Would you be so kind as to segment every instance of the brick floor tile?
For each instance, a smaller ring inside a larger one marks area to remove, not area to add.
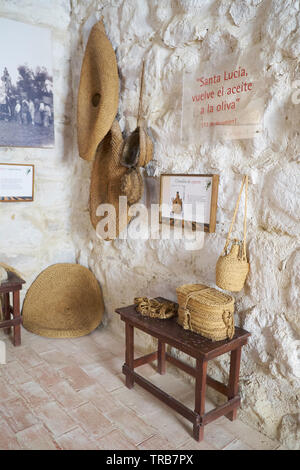
[[[18,384],[27,382],[31,380],[31,376],[26,372],[25,371],[22,365],[17,361],[13,361],[5,365],[1,368],[2,376],[4,378],[11,384]]]
[[[86,399],[73,389],[71,386],[65,379],[49,387],[49,393],[63,408],[70,409],[77,407],[88,401],[88,399]]]
[[[92,336],[92,340],[98,344],[101,348],[102,349],[108,351],[114,355],[116,356],[123,357],[124,355],[125,347],[125,343],[123,339],[119,341],[114,335],[109,332],[108,333],[103,330],[101,332],[101,330],[97,332]]]
[[[229,431],[221,424],[216,422],[214,422],[205,426],[204,433],[204,440],[209,444],[218,449],[222,449],[229,444],[235,439],[235,436]]]
[[[10,385],[7,384],[7,382],[0,378],[0,402],[3,401],[17,397],[16,393],[13,390]]]
[[[95,381],[92,377],[85,373],[85,371],[81,368],[80,367],[71,365],[63,368],[59,370],[61,377],[62,377],[66,379],[74,389],[78,391],[95,383]]]
[[[238,439],[242,441],[253,449],[258,450],[271,450],[276,448],[280,444],[278,441],[270,439],[266,436],[247,425],[238,419],[232,422],[226,418],[223,418],[222,423],[222,427],[226,429],[231,433]]]
[[[0,450],[20,450],[21,448],[16,438],[15,434],[4,418],[0,416]]]
[[[69,412],[71,415],[88,435],[94,434],[92,435],[102,436],[108,433],[114,429],[114,427],[110,421],[91,403],[86,403],[75,409]]]
[[[194,390],[194,386],[185,382],[185,381],[180,378],[175,377],[172,375],[167,373],[164,375],[156,374],[151,377],[151,382],[172,396],[178,398]]]
[[[75,361],[73,357],[68,355],[61,351],[57,350],[51,350],[53,351],[48,351],[40,354],[40,356],[44,361],[50,365],[55,369],[59,369],[70,365],[73,364],[75,365]]]
[[[89,337],[90,335],[84,337],[72,339],[72,343],[77,347],[78,351],[88,354],[96,355],[100,355],[101,351],[101,347],[96,343]]]
[[[62,338],[61,338],[57,340],[53,348],[54,350],[58,350],[69,356],[73,354],[74,355],[78,354],[79,350],[80,351],[72,341],[72,339]]]
[[[18,399],[9,400],[2,403],[1,410],[5,417],[7,422],[15,433],[19,431],[23,430],[37,423],[37,419],[36,418],[26,404],[25,401],[20,398],[16,398]]]
[[[101,366],[91,367],[93,368],[83,366],[82,368],[86,371],[88,375],[94,379],[94,381],[98,382],[106,391],[110,392],[114,390],[123,386],[124,384],[124,379],[122,374],[116,375],[112,373],[108,370]]]
[[[253,450],[252,448],[240,440],[238,439],[234,439],[233,441],[223,448],[223,450]]]
[[[53,438],[50,432],[46,430],[45,426],[38,424],[17,433],[16,436],[18,442],[23,449],[28,450],[59,450],[60,448]]]
[[[127,436],[123,434],[120,430],[115,430],[110,433],[104,436],[99,439],[97,439],[99,449],[104,450],[137,450],[138,448],[132,443],[130,441]]]
[[[154,361],[153,363],[147,364],[145,364],[136,368],[136,372],[146,378],[150,379],[152,376],[157,374],[157,369],[156,364]]]
[[[162,406],[162,402],[151,394],[144,390],[136,384],[135,384],[133,389],[129,389],[125,387],[120,388],[112,392],[111,393],[112,397],[117,401],[121,403],[132,410],[138,415],[143,418],[145,416],[151,413],[155,413]]]
[[[108,392],[98,384],[95,384],[78,392],[78,394],[84,401],[88,401],[94,404],[98,410],[104,413],[109,413],[123,406],[119,402],[114,399],[113,394]]]
[[[0,328],[0,337],[7,344],[7,364],[0,367],[0,449],[84,449],[133,450],[137,449],[164,450],[228,450],[251,449],[260,450],[281,449],[280,443],[270,439],[238,420],[232,422],[222,416],[205,427],[203,442],[197,443],[192,437],[192,424],[137,385],[131,390],[125,388],[125,379],[120,370],[124,361],[124,337],[118,337],[109,329],[101,327],[85,337],[69,339],[50,339],[41,337],[22,329],[22,347],[16,348]],[[137,372],[190,408],[194,409],[194,385],[184,381],[169,363],[165,376],[157,375],[156,362],[138,367]],[[138,347],[139,339],[137,334],[135,358],[145,353]],[[211,400],[206,400],[206,412],[215,407]]]
[[[158,435],[154,435],[148,439],[138,445],[139,450],[173,450],[176,448],[171,444],[172,436],[170,436],[170,441]]]
[[[188,438],[192,436],[192,424],[180,415],[170,409],[170,408],[163,404],[160,404],[160,406],[156,412],[152,414],[148,414],[145,418],[148,424],[152,426],[155,430],[155,434],[158,434],[168,440],[169,440],[172,435],[172,444],[176,448],[185,443]]]
[[[59,340],[51,339],[35,335],[33,335],[31,340],[30,341],[30,347],[38,354],[47,352],[52,350],[56,348],[57,346],[57,342],[59,342]]]
[[[59,436],[73,429],[76,425],[76,424],[70,415],[69,415],[55,402],[49,402],[48,404],[40,406],[39,408],[34,411],[36,415],[55,436]]]
[[[32,381],[24,384],[18,385],[16,388],[23,398],[29,405],[30,407],[34,408],[40,406],[49,402],[50,401],[50,397],[49,396],[38,383]]]
[[[178,446],[178,450],[219,450],[215,448],[215,447],[208,443],[204,440],[200,442],[198,442],[194,439],[193,438],[189,438],[184,444],[179,447]]]
[[[97,441],[92,440],[81,428],[77,427],[70,431],[57,438],[58,444],[65,450],[97,450],[98,446]]]
[[[102,360],[101,367],[102,367],[111,373],[115,374],[116,375],[120,374],[122,371],[122,367],[124,363],[124,362],[123,358],[113,356],[109,358],[103,361]]]
[[[28,373],[45,389],[54,385],[61,381],[61,377],[57,371],[49,365],[48,366],[40,365],[28,370]]]
[[[20,348],[15,348],[14,355],[22,365],[25,370],[36,366],[44,362],[42,358],[31,348],[27,347],[23,347],[22,349]]]
[[[124,408],[122,409],[118,409],[107,415],[112,422],[118,427],[119,427],[124,434],[136,445],[144,441],[148,438],[155,434],[155,430],[144,421],[136,415],[133,411],[128,408]]]

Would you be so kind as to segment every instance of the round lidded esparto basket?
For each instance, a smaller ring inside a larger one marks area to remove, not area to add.
[[[176,288],[179,306],[178,313],[178,322],[184,329],[188,329],[214,341],[222,340],[233,337],[235,329],[234,324],[234,297],[202,284],[187,284]]]
[[[27,292],[24,302],[22,311],[23,317],[23,326],[29,331],[38,335],[53,338],[73,338],[86,335],[93,331],[101,322],[104,309],[103,299],[101,289],[96,278],[90,270],[80,265],[65,263],[51,265],[41,273],[32,284]]]

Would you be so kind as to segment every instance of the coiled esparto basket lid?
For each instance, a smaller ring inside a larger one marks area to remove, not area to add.
[[[53,265],[49,267],[40,274],[32,284],[27,293],[24,301],[22,313],[23,315],[23,326],[29,331],[38,335],[53,338],[69,338],[83,336],[88,334],[96,328],[101,322],[104,309],[103,299],[101,289],[97,280],[90,270],[80,265],[74,264],[66,264],[62,263]]]

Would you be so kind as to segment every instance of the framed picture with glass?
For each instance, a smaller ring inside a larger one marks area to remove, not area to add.
[[[206,232],[215,232],[219,179],[219,175],[213,174],[188,175],[184,174],[162,174],[160,181],[160,223],[169,223],[173,225],[178,221],[182,221],[182,224],[187,223],[191,225],[193,230],[202,228]]]

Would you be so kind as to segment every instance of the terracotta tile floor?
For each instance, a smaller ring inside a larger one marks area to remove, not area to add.
[[[137,385],[130,391],[125,386],[121,368],[124,361],[124,342],[115,338],[108,330],[98,329],[86,337],[67,340],[46,339],[32,334],[22,328],[22,345],[17,348],[13,347],[8,336],[0,329],[0,339],[6,343],[7,365],[0,365],[0,449],[86,449],[131,450],[142,449],[153,450],[198,449],[202,450],[257,449],[269,450],[279,448],[279,443],[271,440],[237,420],[233,423],[222,417],[205,427],[205,440],[198,443],[191,438],[192,425]],[[193,407],[193,392],[192,387],[173,375],[159,376],[151,365],[146,365],[139,368],[140,373],[189,406]],[[207,400],[207,409],[213,408],[212,403]]]

